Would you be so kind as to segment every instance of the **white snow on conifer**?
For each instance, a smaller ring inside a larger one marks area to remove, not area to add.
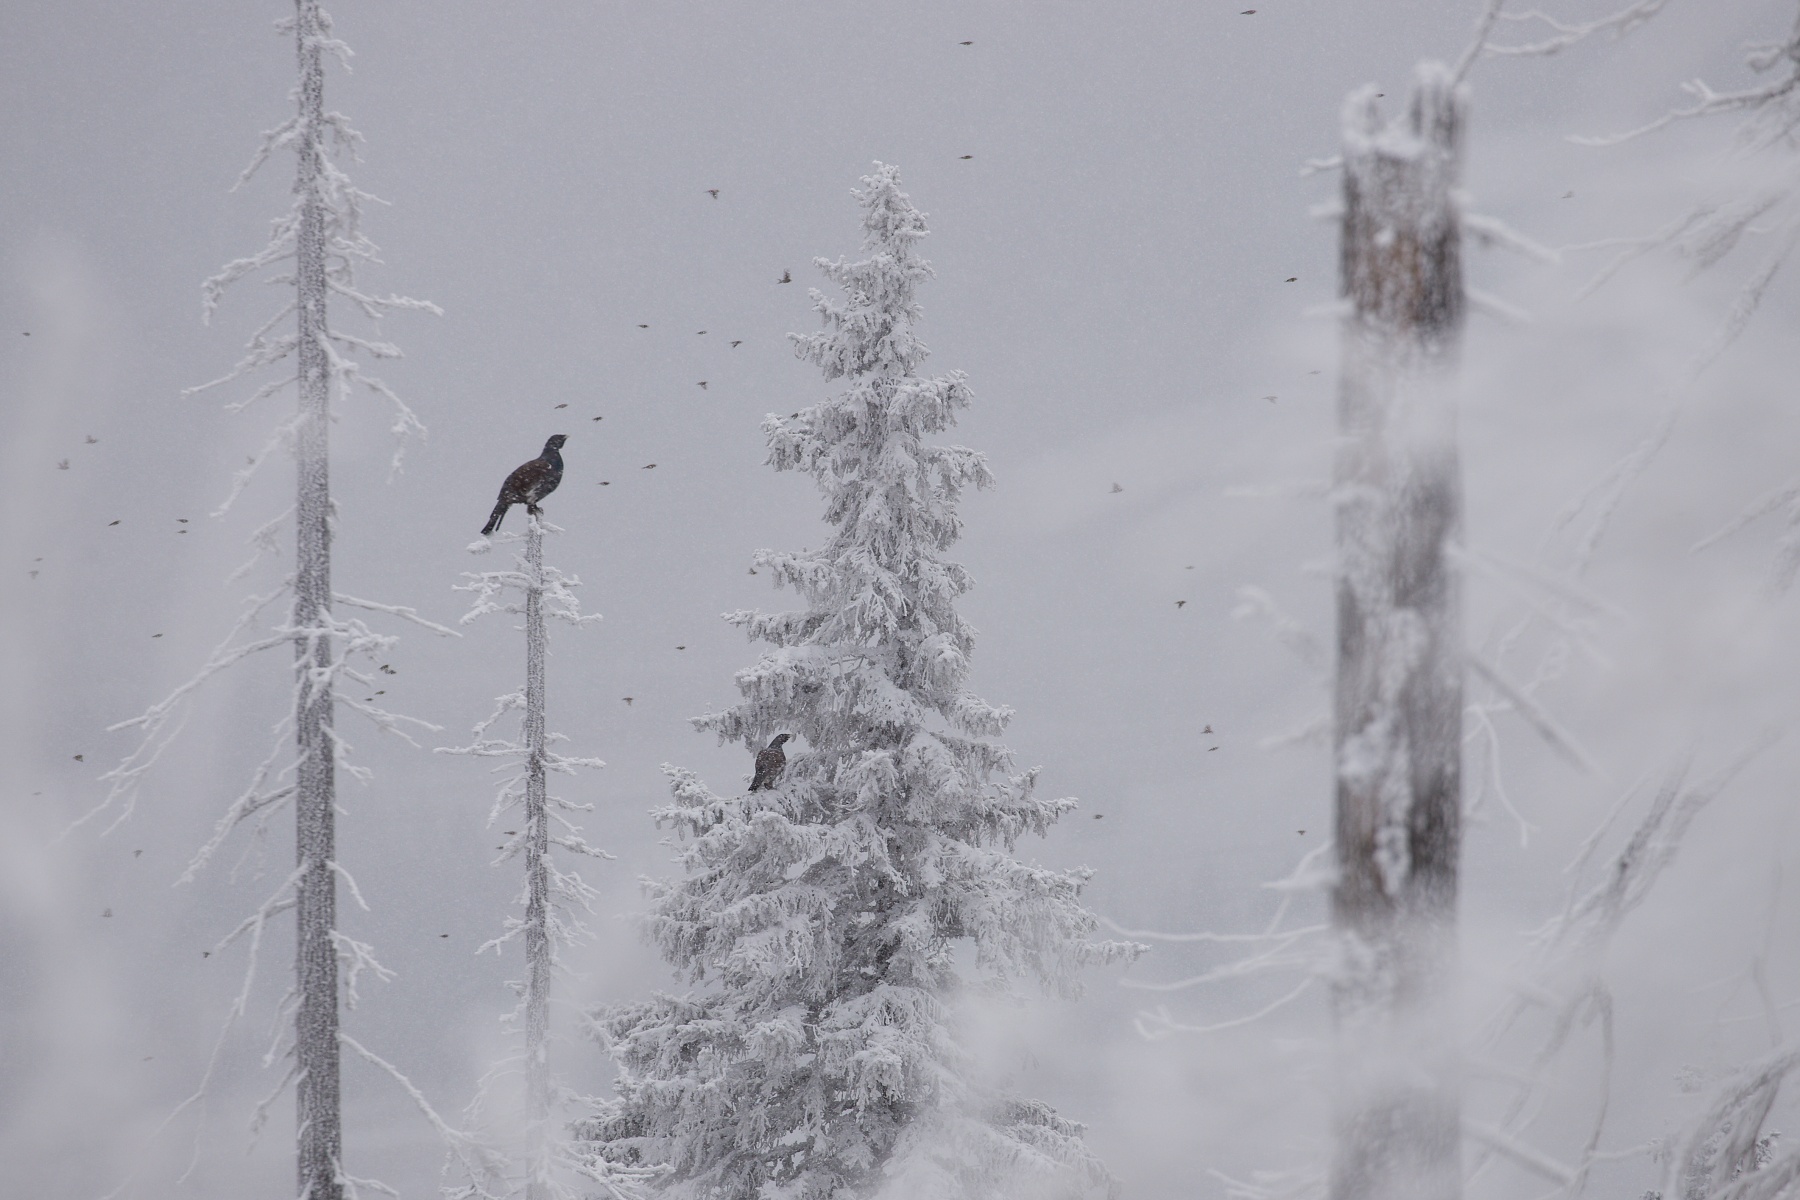
[[[1034,867],[1012,853],[1021,834],[1042,834],[1075,803],[1035,795],[1035,772],[1013,772],[1008,751],[992,742],[1012,714],[973,695],[966,682],[974,634],[953,606],[972,581],[962,567],[938,557],[961,532],[955,505],[963,489],[992,482],[984,457],[968,448],[928,444],[973,398],[962,373],[923,377],[915,287],[933,273],[915,251],[927,228],[892,167],[879,164],[857,192],[866,240],[861,261],[816,261],[844,296],[813,295],[824,329],[793,338],[797,352],[846,390],[796,416],[765,421],[770,466],[809,473],[819,484],[834,533],[824,548],[807,553],[758,552],[754,560],[805,601],[800,612],[731,614],[728,619],[771,648],[737,679],[742,701],[695,724],[754,752],[779,731],[798,736],[773,789],[716,795],[693,772],[669,767],[674,798],[656,816],[676,831],[684,879],[650,884],[649,935],[696,990],[606,1012],[602,1022],[621,1070],[619,1097],[586,1130],[615,1162],[671,1166],[660,1186],[674,1197],[793,1198],[889,1194],[930,1197],[1105,1193],[1111,1182],[1071,1121],[983,1082],[959,1030],[957,1002],[970,994],[1010,998],[1025,984],[1073,997],[1080,967],[1130,956],[1133,945],[1090,940],[1096,921],[1077,902],[1088,871]]]

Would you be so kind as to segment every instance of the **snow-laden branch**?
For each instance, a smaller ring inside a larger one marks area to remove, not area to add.
[[[1500,764],[1501,740],[1490,705],[1470,704],[1465,707],[1465,718],[1474,720],[1476,728],[1465,733],[1465,743],[1478,742],[1486,748],[1486,770],[1477,777],[1479,788],[1474,799],[1465,804],[1464,818],[1472,821],[1481,811],[1490,784],[1503,809],[1514,820],[1519,832],[1521,850],[1528,848],[1530,836],[1538,827],[1527,819],[1512,802],[1507,790]]]
[[[1272,941],[1271,945],[1259,954],[1232,962],[1197,975],[1173,981],[1151,982],[1126,978],[1120,981],[1120,986],[1132,990],[1175,992],[1228,980],[1245,978],[1272,970],[1318,967],[1322,959],[1318,953],[1289,954],[1284,952],[1312,938],[1328,927],[1316,926],[1293,931]]]
[[[1469,667],[1496,691],[1548,744],[1573,765],[1590,776],[1604,779],[1604,773],[1589,753],[1569,734],[1546,708],[1525,691],[1476,654],[1471,652],[1466,656]]]
[[[203,283],[203,318],[209,320],[225,292],[240,281],[295,259],[306,206],[316,203],[322,212],[326,262],[324,283],[328,293],[342,297],[373,322],[395,311],[421,311],[441,316],[441,309],[432,302],[395,294],[377,295],[357,286],[356,265],[378,261],[379,250],[362,230],[363,207],[380,199],[355,187],[333,160],[333,150],[353,155],[363,138],[339,112],[324,113],[310,120],[304,111],[263,134],[257,151],[233,188],[245,182],[279,150],[314,156],[317,175],[289,209],[272,223],[269,239],[259,251],[228,263]],[[390,473],[399,471],[405,438],[427,433],[414,411],[386,383],[364,374],[354,354],[385,360],[403,356],[400,348],[389,341],[361,336],[341,328],[320,329],[318,339],[340,397],[346,397],[357,381],[388,402],[394,413],[392,431],[398,440]],[[224,376],[183,393],[189,395],[228,383],[282,361],[299,349],[299,335],[271,331],[296,313],[292,299],[251,335],[243,358]],[[291,375],[259,387],[250,398],[230,406],[239,409],[275,393],[295,380]],[[347,56],[348,48],[336,39],[312,39],[319,49]],[[280,273],[271,282],[294,283],[298,276]],[[241,471],[233,495],[249,477]]]
[[[1743,1200],[1780,1195],[1800,1173],[1800,1156],[1791,1155],[1766,1175],[1756,1169],[1755,1155],[1764,1122],[1780,1088],[1800,1067],[1800,1047],[1784,1046],[1758,1059],[1728,1078],[1718,1089],[1698,1119],[1694,1120],[1665,1161],[1661,1195],[1715,1197],[1725,1200]],[[1745,1173],[1716,1193],[1712,1184],[1732,1180],[1740,1171]]]
[[[216,518],[228,512],[267,459],[279,447],[292,447],[295,432],[301,419],[298,415],[277,426],[262,447],[247,459],[246,465],[235,472],[225,497],[209,515]],[[294,510],[291,505],[287,512],[291,514]]]
[[[227,586],[235,583],[254,569],[264,557],[272,556],[279,552],[277,538],[282,526],[295,513],[295,506],[291,505],[256,529],[246,540],[253,548],[251,557],[234,569],[224,581]]]
[[[1768,573],[1767,590],[1774,597],[1783,594],[1791,587],[1800,568],[1800,483],[1790,483],[1780,488],[1747,508],[1720,529],[1695,543],[1690,552],[1697,553],[1711,547],[1741,531],[1762,518],[1778,511],[1782,512],[1784,529],[1776,543],[1776,555]]]
[[[1465,299],[1470,310],[1492,318],[1507,326],[1518,327],[1528,326],[1533,323],[1533,317],[1529,312],[1492,293],[1473,287],[1465,287]]]
[[[1544,245],[1517,231],[1497,217],[1465,212],[1462,216],[1462,227],[1466,235],[1483,247],[1506,249],[1537,262],[1547,265],[1560,265],[1563,254],[1558,250]]]
[[[360,974],[365,969],[371,970],[382,982],[392,981],[396,974],[377,960],[371,946],[334,929],[330,931],[330,941],[337,955],[342,974],[346,1008],[354,1010],[360,998],[357,986]]]
[[[1174,1020],[1164,1008],[1139,1013],[1133,1020],[1138,1033],[1147,1038],[1159,1038],[1174,1033],[1209,1033],[1251,1024],[1289,1005],[1330,970],[1333,960],[1329,925],[1320,924],[1283,928],[1296,893],[1330,887],[1335,872],[1320,869],[1318,863],[1331,852],[1329,843],[1306,852],[1286,878],[1263,885],[1281,898],[1264,929],[1253,933],[1186,932],[1178,933],[1130,929],[1102,916],[1097,922],[1126,938],[1169,944],[1202,944],[1251,947],[1252,952],[1194,976],[1167,982],[1148,982],[1121,978],[1119,986],[1134,990],[1172,992],[1271,973],[1299,971],[1304,977],[1299,985],[1279,999],[1248,1015],[1200,1026]]]
[[[1477,1122],[1465,1120],[1462,1127],[1465,1135],[1558,1184],[1569,1185],[1577,1179],[1577,1170],[1555,1160],[1497,1128]]]
[[[1134,940],[1154,941],[1175,944],[1261,944],[1321,932],[1329,927],[1322,924],[1274,933],[1219,933],[1207,931],[1187,933],[1173,933],[1127,928],[1103,916],[1097,916],[1098,922],[1119,936]],[[1142,987],[1147,985],[1133,983],[1132,986]]]
[[[280,634],[239,642],[238,638],[270,604],[288,590],[284,587],[259,597],[252,597],[229,633],[213,650],[205,664],[194,676],[137,716],[107,727],[109,733],[133,727],[142,731],[139,744],[99,780],[109,785],[105,798],[61,833],[62,838],[120,802],[122,811],[102,831],[107,834],[132,815],[141,781],[181,730],[188,710],[185,701],[211,678],[245,658],[290,640]]]
[[[293,799],[293,783],[278,783],[293,776],[293,765],[288,742],[293,733],[293,722],[284,718],[275,724],[274,745],[250,777],[250,783],[227,808],[212,828],[212,834],[187,862],[187,866],[175,881],[176,886],[193,882],[241,821],[256,817],[258,831]]]
[[[1527,960],[1508,977],[1510,995],[1487,1024],[1476,1062],[1524,1063],[1522,1069],[1486,1071],[1488,1077],[1513,1089],[1498,1123],[1465,1130],[1482,1146],[1472,1165],[1478,1175],[1497,1153],[1559,1182],[1558,1196],[1578,1196],[1595,1164],[1641,1153],[1645,1147],[1610,1152],[1599,1148],[1609,1107],[1615,1049],[1612,995],[1603,973],[1609,947],[1626,917],[1641,904],[1674,859],[1691,823],[1775,738],[1767,732],[1753,740],[1722,769],[1700,783],[1690,782],[1686,760],[1669,770],[1636,825],[1612,857],[1595,867],[1598,848],[1619,816],[1643,790],[1636,785],[1624,792],[1604,821],[1581,846],[1570,865],[1571,887],[1562,912],[1534,935]],[[1572,1164],[1556,1163],[1527,1144],[1523,1136],[1540,1107],[1548,1071],[1580,1029],[1593,1027],[1599,1032],[1599,1096],[1580,1157]],[[1534,1040],[1521,1040],[1514,1032],[1525,1012],[1541,1010],[1547,1031]],[[1674,1156],[1679,1163],[1691,1150]]]
[[[540,573],[534,573],[526,560],[525,549],[526,535],[504,531],[470,545],[471,553],[485,553],[495,544],[513,543],[519,547],[515,569],[462,574],[467,582],[453,586],[453,590],[474,593],[475,599],[460,621],[463,626],[492,613],[523,614],[526,590],[534,586],[540,588],[545,614],[577,626],[600,621],[601,614],[583,614],[575,590],[582,585],[579,577],[565,573],[552,565],[543,566]],[[557,534],[565,531],[539,515],[536,519],[544,533]]]
[[[1301,997],[1318,981],[1314,977],[1308,977],[1300,982],[1294,989],[1252,1013],[1209,1024],[1197,1025],[1178,1021],[1171,1017],[1165,1009],[1140,1014],[1134,1018],[1134,1026],[1140,1035],[1148,1040],[1158,1040],[1173,1033],[1209,1034],[1253,1024],[1286,1007]]]
[[[1500,12],[1498,18],[1515,22],[1537,22],[1548,27],[1551,35],[1536,42],[1517,44],[1485,43],[1484,49],[1487,54],[1513,56],[1541,56],[1555,54],[1599,34],[1622,37],[1652,19],[1667,6],[1669,0],[1637,0],[1625,7],[1604,16],[1585,22],[1565,22],[1536,9],[1518,13]]]
[[[1453,86],[1459,86],[1465,82],[1474,64],[1489,47],[1489,39],[1494,27],[1503,14],[1507,0],[1488,0],[1477,20],[1474,34],[1454,65],[1450,76]]]
[[[333,602],[397,616],[445,636],[462,637],[461,633],[455,630],[424,618],[412,607],[389,605],[333,592]]]
[[[1569,139],[1576,144],[1598,147],[1610,146],[1637,139],[1682,121],[1756,109],[1789,96],[1800,84],[1800,75],[1792,75],[1763,86],[1732,92],[1717,92],[1702,80],[1690,80],[1679,86],[1694,99],[1694,104],[1671,110],[1660,117],[1637,128],[1611,135],[1576,135]]]
[[[1232,618],[1240,620],[1259,618],[1268,622],[1277,641],[1297,656],[1308,669],[1322,673],[1326,665],[1325,650],[1316,637],[1297,620],[1280,608],[1271,595],[1263,589],[1252,586],[1243,586],[1238,589],[1239,604],[1231,611]]]
[[[209,958],[232,944],[245,934],[249,935],[245,969],[239,989],[226,1011],[200,1079],[193,1092],[172,1107],[156,1124],[145,1139],[145,1146],[153,1145],[180,1115],[206,1099],[229,1035],[247,1011],[259,961],[262,934],[270,918],[292,907],[294,902],[294,889],[309,864],[301,863],[254,912],[203,954]],[[272,1095],[253,1108],[250,1127],[254,1135],[266,1118],[268,1107],[293,1080],[295,1072],[290,1068]],[[198,1163],[202,1127],[196,1125],[188,1164],[177,1182],[185,1181]],[[101,1200],[112,1200],[134,1186],[136,1175],[130,1175]]]
[[[337,1039],[365,1060],[385,1073],[399,1085],[450,1152],[475,1177],[485,1176],[492,1172],[504,1172],[505,1160],[501,1154],[464,1131],[454,1128],[440,1116],[415,1084],[393,1064],[362,1045],[348,1034],[340,1032]]]

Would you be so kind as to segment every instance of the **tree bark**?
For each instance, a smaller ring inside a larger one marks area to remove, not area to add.
[[[1453,1200],[1460,1195],[1460,1082],[1454,995],[1458,877],[1463,652],[1459,578],[1448,551],[1461,532],[1461,484],[1455,433],[1454,380],[1464,314],[1460,223],[1454,193],[1460,166],[1463,100],[1445,67],[1423,64],[1406,114],[1391,124],[1380,120],[1372,88],[1353,94],[1346,106],[1340,289],[1350,308],[1344,320],[1334,490],[1337,548],[1337,671],[1335,695],[1335,843],[1338,869],[1330,906],[1342,956],[1331,983],[1339,1050],[1331,1200]]]
[[[545,674],[546,640],[543,613],[543,529],[538,515],[528,514],[526,554],[528,580],[525,599],[527,658],[524,727],[527,762],[525,813],[527,835],[526,856],[527,896],[524,937],[527,974],[524,1001],[526,1056],[527,1175],[525,1200],[547,1200],[549,1183],[548,1140],[550,1089],[547,1058],[548,1000],[552,969],[548,929],[548,831],[546,805],[545,714]]]
[[[322,107],[321,17],[316,0],[296,0],[301,131],[296,189],[302,203],[296,250],[300,419],[296,431],[298,488],[294,619],[297,661],[297,861],[303,868],[297,890],[296,1025],[298,1186],[302,1200],[341,1200],[341,1127],[339,1097],[338,986],[335,944],[333,691],[329,675],[334,647],[327,628],[331,605],[328,449],[329,366],[326,351],[325,198],[321,195]]]

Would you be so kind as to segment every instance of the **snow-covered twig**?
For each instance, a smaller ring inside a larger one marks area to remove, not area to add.
[[[1529,961],[1509,979],[1511,996],[1494,1014],[1481,1041],[1483,1060],[1523,1061],[1523,1070],[1488,1074],[1513,1090],[1497,1124],[1468,1130],[1485,1148],[1474,1159],[1473,1172],[1481,1173],[1496,1152],[1560,1181],[1559,1196],[1578,1196],[1594,1164],[1639,1153],[1643,1148],[1603,1152],[1600,1143],[1608,1113],[1615,1048],[1611,992],[1602,974],[1607,950],[1626,917],[1642,903],[1674,858],[1690,824],[1753,759],[1774,743],[1767,732],[1753,740],[1721,770],[1699,783],[1690,783],[1685,759],[1669,770],[1638,823],[1617,852],[1595,872],[1592,885],[1582,884],[1601,839],[1625,805],[1642,791],[1638,785],[1626,790],[1601,826],[1580,847],[1569,869],[1574,877],[1563,911],[1534,935]],[[1600,1085],[1592,1121],[1580,1158],[1557,1175],[1540,1169],[1549,1161],[1529,1162],[1519,1152],[1536,1153],[1520,1139],[1543,1092],[1546,1073],[1579,1029],[1597,1025],[1600,1042]],[[1532,1009],[1541,1010],[1547,1031],[1522,1048],[1510,1038],[1521,1018]]]
[[[1127,928],[1103,916],[1097,916],[1098,922],[1119,936],[1133,940],[1156,941],[1175,944],[1185,943],[1214,944],[1259,944],[1274,941],[1284,941],[1291,938],[1325,931],[1328,927],[1324,925],[1305,926],[1294,930],[1275,932],[1230,934],[1205,931],[1186,933],[1170,933]]]
[[[1134,1026],[1142,1037],[1153,1041],[1172,1033],[1209,1034],[1255,1023],[1296,1001],[1318,981],[1309,976],[1291,991],[1251,1013],[1211,1024],[1197,1025],[1176,1021],[1164,1010],[1141,1014],[1134,1018]]]
[[[1483,214],[1463,213],[1462,226],[1467,235],[1482,246],[1507,249],[1545,265],[1558,265],[1562,260],[1562,252],[1544,245],[1515,230],[1499,218]]]
[[[286,592],[285,587],[260,597],[252,597],[235,625],[194,676],[137,716],[108,726],[108,733],[133,727],[144,731],[138,746],[100,779],[111,786],[102,801],[63,831],[62,837],[123,800],[122,810],[102,833],[109,832],[132,814],[138,789],[145,775],[179,732],[186,711],[183,701],[213,677],[246,657],[289,642],[281,633],[240,643],[237,637],[273,601]]]
[[[1573,46],[1593,36],[1604,33],[1620,38],[1650,20],[1667,5],[1668,0],[1638,0],[1605,16],[1585,22],[1563,22],[1537,9],[1516,13],[1500,12],[1500,19],[1517,22],[1538,21],[1549,27],[1551,36],[1537,42],[1508,45],[1485,44],[1485,52],[1495,55],[1526,56],[1551,55]]]
[[[1453,85],[1459,86],[1465,82],[1474,64],[1489,47],[1489,38],[1494,26],[1503,14],[1507,0],[1488,0],[1481,14],[1477,19],[1474,34],[1452,68],[1451,77]]]
[[[1473,1121],[1464,1121],[1463,1130],[1466,1135],[1541,1175],[1565,1186],[1575,1182],[1577,1170],[1548,1157],[1527,1144],[1506,1134],[1502,1130]]]
[[[1518,714],[1540,734],[1548,744],[1573,765],[1591,776],[1600,777],[1605,775],[1592,758],[1539,702],[1472,651],[1466,658],[1472,670],[1498,692]]]
[[[334,592],[333,599],[337,603],[397,616],[445,636],[462,637],[460,632],[422,617],[413,607],[389,605]]]
[[[1325,650],[1316,637],[1297,620],[1281,609],[1266,590],[1252,586],[1243,586],[1238,589],[1239,604],[1232,611],[1233,618],[1241,620],[1260,618],[1268,622],[1277,641],[1296,655],[1307,668],[1322,672],[1325,667]]]
[[[504,1168],[504,1157],[466,1132],[450,1126],[437,1112],[417,1086],[393,1064],[362,1045],[347,1033],[339,1032],[339,1042],[385,1073],[399,1085],[453,1155],[476,1176]]]

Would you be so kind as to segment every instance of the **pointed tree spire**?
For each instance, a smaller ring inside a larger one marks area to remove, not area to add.
[[[1020,835],[1044,832],[1075,803],[1035,795],[1035,772],[1014,773],[998,736],[1012,713],[978,699],[966,686],[974,634],[954,608],[971,578],[940,555],[960,534],[956,504],[964,488],[992,482],[980,453],[925,441],[951,426],[972,395],[961,372],[922,377],[916,287],[933,273],[916,249],[927,228],[892,167],[879,164],[860,189],[865,257],[815,263],[844,295],[813,295],[824,328],[793,338],[797,352],[846,390],[797,416],[765,421],[770,466],[810,474],[821,488],[833,534],[819,551],[757,553],[756,562],[803,599],[799,612],[740,612],[728,618],[770,649],[737,679],[742,701],[695,724],[755,753],[780,731],[796,735],[775,785],[720,797],[687,770],[670,769],[675,800],[657,815],[679,832],[685,879],[653,885],[649,934],[698,990],[608,1012],[604,1022],[622,1071],[619,1100],[592,1130],[615,1161],[670,1164],[670,1194],[715,1197],[870,1195],[891,1187],[922,1196],[994,1196],[1054,1179],[1062,1191],[1106,1190],[1108,1175],[1081,1143],[1080,1127],[984,1081],[959,1033],[957,1002],[971,991],[1010,997],[1021,983],[1072,997],[1079,967],[1128,955],[1133,947],[1090,940],[1096,922],[1077,902],[1088,872],[1047,870],[1014,857]]]

